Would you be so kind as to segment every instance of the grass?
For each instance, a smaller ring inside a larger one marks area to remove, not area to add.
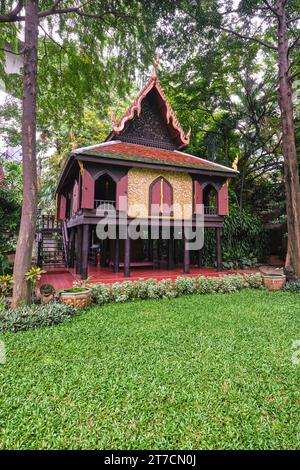
[[[117,449],[295,449],[300,447],[300,432],[299,419],[300,393],[299,382],[300,366],[292,364],[292,341],[300,338],[299,294],[244,291],[238,294],[191,296],[170,300],[148,301],[93,307],[60,326],[14,334],[3,335],[7,352],[7,364],[0,367],[0,448],[5,449],[82,449],[86,448]]]

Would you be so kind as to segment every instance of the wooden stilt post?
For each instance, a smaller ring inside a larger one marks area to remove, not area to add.
[[[216,260],[217,270],[218,272],[222,270],[222,260],[221,241],[221,229],[222,228],[218,227],[216,229]]]
[[[116,236],[115,243],[114,260],[114,272],[117,273],[119,272],[119,249],[120,245],[119,240],[119,233],[118,226],[116,226]]]
[[[198,249],[198,263],[197,263],[199,268],[202,267],[203,263],[203,252],[201,248],[199,251]]]
[[[73,228],[72,227],[70,235],[69,248],[69,267],[72,268],[74,267],[74,263],[75,247],[75,229]]]
[[[130,240],[128,232],[128,228],[127,230],[127,235],[125,240],[125,244],[124,263],[124,277],[130,277]]]
[[[157,247],[157,252],[158,264],[160,267],[160,263],[162,255],[161,237],[161,229],[159,226],[158,232]]]
[[[168,241],[168,269],[170,270],[174,269],[174,242],[173,229],[174,228],[170,227],[170,237]]]
[[[174,264],[176,268],[179,262],[178,255],[179,255],[178,250],[178,238],[177,240],[174,236],[173,244],[174,248],[173,247],[174,253]]]
[[[82,226],[84,227],[83,228],[82,246],[81,267],[81,278],[83,279],[87,279],[88,277],[88,265],[89,245],[89,238],[90,232],[88,223]]]
[[[184,257],[183,270],[184,274],[189,274],[190,270],[190,253],[188,248],[189,242],[185,236],[184,237]]]
[[[78,225],[77,227],[76,238],[76,274],[81,274],[81,266],[82,248],[82,231],[83,227],[82,225]]]

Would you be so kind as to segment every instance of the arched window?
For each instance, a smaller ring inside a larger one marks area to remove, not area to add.
[[[207,184],[203,190],[203,194],[204,214],[207,215],[214,215],[218,213],[218,193],[216,189],[212,184]]]
[[[149,211],[150,215],[166,215],[173,216],[173,189],[170,183],[164,178],[160,176],[153,181],[150,186],[149,191]]]
[[[101,206],[105,209],[109,209],[115,207],[116,199],[116,183],[110,175],[106,173],[104,173],[97,178],[95,182],[95,207]]]

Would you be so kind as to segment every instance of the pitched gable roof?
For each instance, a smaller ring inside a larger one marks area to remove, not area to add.
[[[139,162],[176,167],[182,167],[189,169],[207,170],[225,173],[229,173],[233,176],[237,173],[235,170],[213,162],[179,151],[162,149],[118,141],[113,141],[97,145],[79,149],[71,153],[76,154],[99,157],[99,162],[101,162],[101,158],[114,160]]]
[[[161,113],[168,130],[175,143],[175,147],[179,149],[187,147],[190,141],[190,130],[186,134],[180,124],[158,81],[156,72],[154,71],[149,82],[143,88],[124,114],[118,122],[114,117],[112,120],[112,131],[107,140],[111,140],[122,134],[129,122],[141,116],[143,100],[151,95],[154,95],[156,100],[157,106]]]

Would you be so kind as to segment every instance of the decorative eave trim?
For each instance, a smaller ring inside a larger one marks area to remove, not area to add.
[[[124,129],[127,122],[133,119],[136,113],[137,117],[140,117],[141,112],[142,108],[142,102],[143,100],[153,88],[155,88],[166,108],[166,112],[165,116],[167,124],[172,126],[174,130],[178,133],[180,144],[177,148],[182,148],[189,145],[190,139],[191,129],[185,134],[173,110],[170,105],[164,92],[159,82],[158,83],[156,72],[154,71],[149,82],[146,85],[141,91],[137,97],[130,106],[118,122],[112,115],[112,128],[115,134],[120,134]]]

